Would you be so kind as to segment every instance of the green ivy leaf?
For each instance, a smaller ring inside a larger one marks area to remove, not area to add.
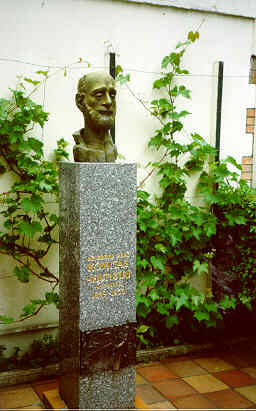
[[[120,85],[124,85],[126,83],[130,81],[130,74],[128,74],[124,75],[120,73],[116,78],[116,81],[120,82]]]
[[[169,56],[165,56],[162,61],[161,66],[162,68],[166,68],[170,62],[170,57]]]
[[[36,213],[42,208],[43,202],[44,202],[42,197],[37,195],[34,195],[29,198],[26,198],[21,201],[21,205],[24,211],[27,212],[32,212]]]
[[[202,264],[199,260],[195,260],[193,264],[193,271],[198,273],[200,275],[205,274],[203,273],[208,274],[209,270],[208,263],[206,262],[202,262]]]
[[[155,289],[154,289],[150,291],[149,296],[153,301],[155,301],[159,299],[159,295]]]
[[[154,246],[156,250],[161,252],[165,254],[168,253],[168,250],[166,246],[160,243],[159,243]]]
[[[0,315],[0,321],[4,323],[5,324],[10,324],[14,322],[14,318],[5,316],[6,315]]]
[[[165,323],[166,327],[169,329],[173,327],[174,325],[178,325],[179,323],[179,319],[177,315],[175,313],[174,315],[170,315],[170,316],[166,318]]]
[[[137,332],[138,334],[142,334],[146,332],[147,332],[150,327],[146,325],[141,325],[137,328]]]
[[[33,238],[35,234],[42,231],[42,227],[40,223],[38,222],[31,222],[31,223],[24,221],[18,225],[18,228],[21,234],[27,235],[28,237]]]
[[[187,294],[183,293],[179,296],[177,296],[176,305],[176,311],[178,311],[182,306],[186,306],[188,301],[188,297]]]
[[[164,270],[164,265],[162,259],[159,257],[152,256],[150,259],[150,261],[154,268],[160,270]]]
[[[34,85],[35,86],[40,84],[40,81],[30,79],[30,78],[25,77],[24,80],[25,81]]]
[[[56,224],[60,223],[59,222],[59,217],[55,214],[51,214],[49,218],[49,220],[55,223]]]
[[[29,282],[29,280],[30,270],[25,266],[20,267],[16,266],[13,271],[15,276],[17,277],[20,282],[25,283]]]
[[[211,320],[210,319],[210,315],[206,312],[198,311],[194,313],[194,317],[200,322],[204,320],[207,321]]]

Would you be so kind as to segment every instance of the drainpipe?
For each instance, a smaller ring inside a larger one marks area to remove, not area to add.
[[[216,162],[218,162],[220,158],[220,147],[221,127],[221,123],[222,105],[223,85],[223,80],[224,62],[220,61],[218,63],[218,73],[217,94],[217,100],[216,121],[216,134],[215,147],[217,152],[215,158]]]
[[[254,130],[252,148],[252,187],[256,187],[256,140],[255,142],[256,134],[256,121],[254,121]],[[252,54],[256,54],[255,42],[256,40],[256,19],[254,19],[253,28],[253,37]],[[256,86],[254,83],[254,108],[256,108]]]

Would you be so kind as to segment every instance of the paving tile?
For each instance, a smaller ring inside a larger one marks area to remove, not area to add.
[[[1,389],[0,398],[0,409],[16,408],[39,404],[40,399],[29,385],[25,385],[27,386],[16,386],[9,388]]]
[[[253,386],[243,387],[235,388],[235,391],[239,392],[241,394],[249,400],[253,402],[255,405],[256,401],[256,385],[251,385]]]
[[[198,375],[206,374],[209,372],[202,368],[197,364],[193,361],[190,360],[186,361],[181,361],[169,363],[166,364],[169,369],[176,375],[180,377],[184,377]]]
[[[163,401],[166,399],[155,389],[149,384],[147,385],[140,385],[136,387],[136,395],[137,395],[147,404],[149,404]]]
[[[218,373],[214,373],[213,375],[220,380],[226,384],[231,387],[239,387],[244,386],[255,385],[256,383],[256,379],[243,372],[240,370],[231,370],[229,371],[223,371]]]
[[[152,404],[149,407],[150,409],[155,410],[163,409],[167,410],[172,409],[176,409],[173,404],[169,401],[162,401],[164,402],[160,402]]]
[[[210,372],[216,372],[230,370],[235,368],[232,364],[225,361],[221,358],[217,357],[207,357],[205,358],[199,358],[195,360],[194,361],[200,366]]]
[[[143,378],[142,376],[137,373],[136,374],[136,385],[148,384],[148,381]]]
[[[29,384],[19,384],[15,385],[7,387],[1,387],[0,389],[0,393],[3,392],[11,390],[14,391],[12,390],[27,388],[31,387],[31,385]]]
[[[170,379],[172,380],[167,380],[159,382],[153,383],[154,387],[167,399],[171,400],[175,398],[193,394],[197,392],[188,384],[180,379]]]
[[[49,409],[58,410],[67,410],[66,404],[65,403],[60,396],[58,388],[55,388],[48,391],[45,391],[43,395],[43,399],[44,403]]]
[[[226,409],[242,409],[247,408],[253,405],[253,403],[249,401],[242,396],[238,393],[230,389],[222,391],[221,391],[204,394],[204,397],[208,398],[212,403],[216,405],[216,407]]]
[[[168,368],[163,365],[159,364],[161,365],[156,365],[149,367],[147,367],[137,368],[137,372],[145,378],[150,382],[161,381],[166,379],[177,378],[176,375],[171,372]]]
[[[57,379],[49,379],[51,380],[47,380],[36,382],[31,384],[34,390],[40,398],[41,400],[43,397],[43,393],[52,389],[58,388],[59,387],[59,383]]]
[[[175,399],[172,400],[173,404],[179,409],[205,409],[203,410],[210,409],[215,409],[215,405],[206,398],[198,394],[195,394],[195,395],[183,397]]]
[[[245,367],[247,368],[242,368],[241,371],[242,371],[254,378],[256,378],[256,367]]]
[[[228,386],[213,376],[213,375],[208,374],[206,375],[202,375],[198,376],[186,377],[182,379],[189,384],[196,390],[200,393],[214,392],[215,391],[225,390]]]

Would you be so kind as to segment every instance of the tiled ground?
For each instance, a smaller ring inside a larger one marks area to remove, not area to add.
[[[173,357],[166,360],[147,364],[139,364],[137,368],[137,393],[148,405],[152,409],[256,409],[256,347],[248,347],[239,348],[234,351],[213,353],[206,355],[191,355],[180,357]]]
[[[147,404],[150,409],[217,409],[221,410],[228,409],[256,409],[256,347],[252,345],[231,351],[204,355],[191,355],[179,357],[174,357],[161,361],[137,365],[137,371],[136,390],[139,397]],[[39,410],[46,408],[42,401],[42,393],[57,387],[58,383],[55,379],[41,382],[0,389],[0,410],[15,409]]]

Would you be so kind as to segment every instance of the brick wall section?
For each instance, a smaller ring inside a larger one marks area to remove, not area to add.
[[[254,108],[247,108],[246,121],[246,133],[254,134],[255,120],[255,115],[256,109]]]
[[[242,170],[241,175],[242,179],[247,180],[250,185],[251,185],[252,181],[252,172],[253,160],[252,156],[243,156],[242,159]]]

